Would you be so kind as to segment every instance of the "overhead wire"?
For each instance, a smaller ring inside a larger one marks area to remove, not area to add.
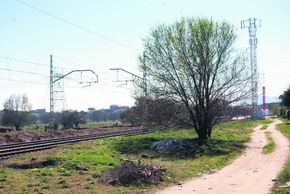
[[[55,19],[61,22],[74,27],[78,29],[88,33],[99,38],[101,38],[110,42],[133,50],[137,50],[138,52],[138,49],[132,46],[117,40],[113,39],[102,34],[91,30],[83,26],[72,22],[68,20],[56,15],[49,12],[43,9],[41,9],[33,5],[22,0],[14,0],[17,2],[30,8],[35,10],[39,12]]]
[[[23,63],[36,65],[38,66],[49,67],[49,64],[46,64],[37,62],[29,61],[21,59],[19,59],[11,57],[4,56],[0,56],[1,59],[6,59],[8,61],[13,61]]]
[[[43,85],[47,86],[47,83],[32,81],[22,80],[16,79],[4,78],[0,78],[0,80],[5,81],[17,82],[19,83],[26,84],[30,84]],[[73,86],[65,86],[72,89],[78,89],[90,91],[94,91],[94,92],[102,90],[100,91],[108,91],[104,88],[93,88],[95,89],[89,88],[84,88]],[[113,86],[109,85],[106,85],[113,88],[118,89],[118,91],[110,90],[110,92],[115,93],[120,93],[122,90],[119,89],[125,89],[123,88],[117,88]]]
[[[11,72],[22,73],[27,74],[40,76],[45,77],[49,77],[46,75],[35,72],[26,71],[18,70],[14,70],[10,68],[1,68],[0,66],[0,71],[7,71]]]
[[[71,26],[88,33],[99,38],[109,41],[112,43],[117,44],[120,46],[126,47],[133,50],[137,50],[138,52],[138,49],[130,45],[117,40],[111,38],[80,25],[72,22],[68,20],[56,15],[49,12],[43,9],[41,9],[25,1],[21,0],[14,0],[21,4],[26,6],[39,12],[55,19],[61,22]],[[23,63],[31,64],[44,67],[49,68],[49,64],[40,63],[36,62],[19,59],[14,58],[10,57],[0,56],[0,58],[5,59],[11,61]],[[0,68],[0,70],[5,71],[9,71],[13,72],[29,74],[34,75],[39,75],[43,76],[44,75],[37,72],[24,71],[22,70],[17,70],[9,68]],[[34,84],[47,85],[47,83],[37,82],[35,81],[19,80],[8,78],[1,78],[0,80],[3,80],[16,82]],[[110,72],[108,71],[99,71],[96,73],[106,74],[110,74]],[[66,78],[69,80],[78,81],[72,78]],[[116,88],[116,86],[110,85],[108,86]],[[73,88],[77,88],[79,87],[74,87],[68,86],[67,87]],[[45,76],[46,79],[50,76]],[[64,67],[63,67],[63,69],[69,69]],[[85,90],[91,90],[86,88],[85,88]]]

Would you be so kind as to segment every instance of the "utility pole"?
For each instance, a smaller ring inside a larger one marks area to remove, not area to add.
[[[252,107],[253,111],[257,113],[258,109],[258,78],[259,80],[257,61],[256,51],[257,47],[257,41],[256,34],[257,28],[261,27],[261,20],[259,20],[255,18],[249,18],[249,19],[241,21],[241,29],[243,29],[248,28],[249,34],[250,53],[251,73],[251,89],[252,103]]]
[[[144,65],[143,70],[143,87],[145,99],[144,100],[144,121],[147,121],[148,115],[148,92],[147,77],[147,70],[146,59],[146,55],[144,51],[143,53],[143,67]]]
[[[262,91],[263,94],[261,95],[263,95],[262,100],[263,105],[262,103],[263,116],[264,115],[266,114],[266,89],[264,85],[262,88],[263,93]]]
[[[54,82],[53,78],[54,74],[53,76],[54,72],[53,74],[53,57],[54,56],[50,55],[50,113],[52,114],[54,111],[54,89],[53,84],[54,86],[53,80]]]

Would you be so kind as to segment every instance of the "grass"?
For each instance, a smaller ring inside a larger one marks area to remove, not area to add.
[[[265,133],[268,143],[263,147],[263,151],[261,151],[265,154],[270,154],[275,150],[276,146],[276,145],[272,137],[270,132],[265,132]]]
[[[276,181],[275,186],[273,189],[272,193],[275,194],[289,194],[289,191],[285,188],[280,188],[278,187],[285,184],[285,183],[290,181],[290,158],[285,165],[283,169],[280,173],[277,178],[277,183]],[[284,135],[290,140],[290,122],[286,120],[283,120],[283,123],[279,124],[278,127],[278,128],[282,133]]]
[[[284,120],[282,121],[284,122],[278,125],[278,129],[282,132],[283,135],[290,139],[290,121]]]
[[[150,149],[153,142],[168,139],[185,140],[183,139],[193,140],[197,137],[194,130],[182,129],[181,130],[171,129],[161,130],[157,133],[124,137],[120,137],[101,139],[89,142],[85,142],[73,145],[68,145],[40,152],[27,154],[6,160],[9,163],[29,161],[33,158],[44,160],[53,160],[57,161],[57,165],[48,167],[33,169],[20,169],[0,168],[0,193],[95,193],[152,193],[156,190],[178,182],[186,180],[190,178],[212,170],[218,169],[228,164],[244,151],[245,143],[249,141],[252,128],[261,121],[254,121],[246,120],[225,123],[217,126],[214,129],[212,138],[208,145],[185,152],[181,152],[177,154],[169,154],[156,152]],[[106,171],[120,164],[122,160],[128,159],[135,161],[141,160],[142,163],[160,166],[167,169],[164,182],[157,186],[142,186],[116,187],[103,184],[100,179]]]
[[[88,122],[84,124],[80,124],[81,129],[82,127],[89,128],[96,128],[107,127],[111,127],[117,125],[119,125],[124,124],[120,121],[116,120],[116,121],[109,120],[107,121],[92,122]]]
[[[267,119],[263,120],[260,120],[260,123],[266,125],[268,125],[272,123],[274,121]]]

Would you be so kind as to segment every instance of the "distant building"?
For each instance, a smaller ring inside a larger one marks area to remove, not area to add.
[[[112,112],[120,110],[128,109],[130,107],[128,106],[124,106],[114,105],[110,105],[110,109],[108,109]]]
[[[110,105],[110,110],[112,111],[114,111],[120,108],[119,107],[118,105]]]
[[[92,112],[96,111],[96,109],[92,107],[90,107],[89,109],[88,107],[88,112]]]
[[[31,112],[35,113],[39,113],[38,114],[42,113],[46,113],[46,109],[36,109]]]

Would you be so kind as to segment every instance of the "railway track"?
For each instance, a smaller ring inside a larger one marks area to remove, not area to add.
[[[43,150],[52,148],[63,145],[77,143],[77,142],[93,140],[102,138],[119,136],[130,135],[134,135],[152,133],[156,131],[157,130],[147,129],[148,130],[141,129],[137,129],[133,130],[131,129],[129,130],[111,131],[105,132],[101,132],[96,134],[77,136],[50,139],[33,141],[29,142],[25,142],[15,143],[0,145],[0,158],[2,158],[14,155],[19,154],[30,152]]]

